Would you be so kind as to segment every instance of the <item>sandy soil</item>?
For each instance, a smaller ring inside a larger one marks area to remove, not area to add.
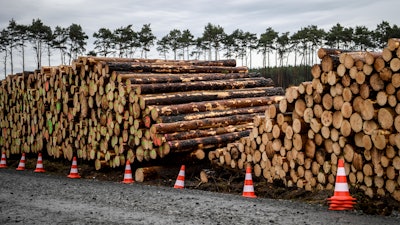
[[[260,178],[253,178],[257,199],[245,198],[241,196],[244,174],[237,174],[215,168],[208,168],[214,172],[208,184],[200,184],[197,171],[211,165],[197,165],[187,166],[185,185],[185,189],[181,190],[172,188],[176,178],[179,168],[171,167],[161,174],[156,179],[142,183],[122,184],[123,176],[123,168],[115,170],[94,171],[90,165],[81,164],[79,169],[82,179],[67,179],[70,167],[69,162],[58,161],[54,162],[44,161],[44,165],[47,172],[43,174],[37,174],[32,172],[35,166],[36,160],[28,160],[26,171],[15,171],[18,161],[10,159],[9,164],[9,169],[0,169],[0,224],[160,224],[372,224],[399,224],[400,218],[396,204],[387,200],[366,201],[364,196],[357,195],[358,203],[353,211],[329,211],[325,199],[333,193],[325,192],[313,193],[295,189],[287,189],[278,183],[268,184]],[[372,205],[367,207],[362,205]]]

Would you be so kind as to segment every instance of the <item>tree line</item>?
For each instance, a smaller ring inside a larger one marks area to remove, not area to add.
[[[5,75],[8,67],[12,75],[14,71],[15,52],[19,52],[22,58],[22,68],[25,72],[25,52],[28,47],[33,49],[36,67],[40,68],[46,55],[49,66],[53,55],[58,52],[61,64],[68,64],[80,54],[110,57],[135,57],[147,58],[147,54],[154,46],[161,58],[186,59],[195,59],[216,60],[226,58],[233,58],[240,61],[244,65],[252,67],[254,54],[260,54],[262,58],[262,68],[264,72],[273,65],[277,67],[298,66],[309,66],[315,63],[317,59],[315,54],[318,48],[323,47],[351,50],[373,51],[380,50],[386,45],[388,38],[395,37],[400,37],[400,29],[396,24],[392,25],[388,21],[383,21],[377,25],[375,29],[370,29],[365,26],[345,27],[338,23],[334,25],[327,31],[315,25],[304,27],[294,33],[286,32],[279,33],[271,27],[266,28],[264,33],[258,34],[237,29],[230,33],[226,33],[223,27],[209,23],[205,26],[201,37],[195,37],[190,30],[173,29],[163,37],[158,38],[154,35],[150,24],[144,24],[139,30],[135,30],[132,24],[115,29],[101,28],[92,34],[94,48],[87,51],[86,47],[89,37],[79,24],[72,24],[68,27],[57,26],[53,28],[44,24],[40,19],[33,19],[31,24],[19,24],[12,18],[7,27],[2,29],[0,33],[0,53],[2,58]],[[288,62],[290,56],[292,61]]]

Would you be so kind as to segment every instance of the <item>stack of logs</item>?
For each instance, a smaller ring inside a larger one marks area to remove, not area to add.
[[[253,126],[252,122],[255,115],[263,114],[269,104],[276,103],[284,94],[283,88],[275,87],[272,80],[249,74],[247,67],[236,67],[236,60],[202,61],[195,60],[191,61],[135,59],[93,57],[79,57],[69,66],[43,67],[39,70],[22,74],[10,75],[1,83],[0,94],[0,125],[2,129],[0,144],[8,154],[15,154],[44,151],[55,158],[63,157],[71,160],[74,155],[81,159],[94,161],[97,170],[105,166],[114,167],[124,165],[126,159],[142,162],[163,157],[170,153],[182,152],[193,155],[200,159],[204,157],[204,150],[223,146],[249,134]]]
[[[249,137],[243,138],[224,147],[209,152],[209,159],[219,165],[242,169],[244,164],[249,163],[253,165],[255,175],[264,177],[270,182],[276,179],[281,180],[288,186],[295,186],[309,190],[334,189],[338,158],[343,158],[350,185],[364,191],[367,196],[390,196],[400,202],[400,72],[400,39],[390,39],[382,52],[348,52],[336,49],[320,49],[317,53],[322,62],[312,67],[313,80],[286,89],[285,98],[276,105],[270,105],[264,117],[256,117],[254,121],[255,125]]]
[[[37,88],[38,87],[42,87],[41,79],[38,79],[37,73],[29,72],[12,75],[8,75],[6,79],[1,81],[0,88],[0,124],[1,130],[0,145],[7,154],[17,154],[21,152],[40,151],[43,147],[44,143],[43,138],[45,122],[45,104],[43,100],[40,100],[44,92],[42,88]]]

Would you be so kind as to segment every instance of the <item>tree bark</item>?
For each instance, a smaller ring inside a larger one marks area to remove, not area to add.
[[[133,62],[106,62],[104,66],[105,72],[109,74],[115,71],[143,72],[144,73],[248,73],[247,67],[231,67],[221,66],[199,65],[189,65],[185,64],[181,65],[173,64],[155,63]]]
[[[245,130],[250,129],[252,128],[251,124],[244,124],[242,125],[231,125],[224,127],[220,127],[201,130],[198,129],[179,132],[169,133],[164,134],[165,140],[168,141],[178,140],[191,139],[200,137],[213,136],[228,133],[236,132]]]
[[[156,118],[160,115],[172,115],[185,114],[189,113],[210,111],[219,110],[228,110],[234,108],[240,108],[266,105],[279,103],[278,102],[284,97],[280,96],[269,96],[265,97],[246,98],[238,99],[232,99],[224,100],[208,101],[186,104],[180,104],[165,106],[149,106],[149,108],[157,110],[158,115]]]
[[[230,99],[241,98],[258,97],[267,96],[282,95],[285,93],[281,87],[258,87],[260,88],[255,88],[237,89],[221,91],[195,91],[183,92],[156,94],[148,94],[143,96],[143,98],[145,105],[167,105],[172,103],[177,104],[192,102],[209,101],[213,100]]]
[[[197,120],[201,119],[210,118],[233,115],[246,114],[262,113],[266,111],[268,109],[268,105],[263,106],[249,107],[248,107],[225,110],[208,111],[195,113],[185,114],[181,114],[173,116],[159,116],[158,119],[153,117],[153,119],[158,121],[160,122],[167,123],[183,121]]]
[[[199,81],[195,82],[173,83],[159,83],[136,85],[131,85],[131,88],[140,88],[141,95],[142,94],[162,93],[175,92],[189,91],[204,90],[221,90],[230,89],[247,88],[266,87],[270,87],[274,86],[272,79],[258,78],[245,78],[241,79],[218,80],[210,81]]]
[[[241,115],[235,115],[224,117],[210,118],[200,119],[202,120],[183,121],[168,123],[161,123],[153,124],[151,128],[151,133],[155,134],[158,133],[170,133],[178,131],[191,130],[197,129],[212,128],[216,128],[231,125],[235,125],[252,122],[254,117],[257,114],[243,114]]]
[[[168,144],[170,146],[170,150],[173,152],[182,152],[195,148],[202,148],[205,146],[216,146],[223,145],[227,143],[232,142],[241,138],[249,135],[251,131],[249,130],[245,130],[245,131],[230,133],[219,135],[208,137],[198,138],[183,140],[169,141]]]
[[[250,78],[249,73],[193,73],[179,74],[175,74],[143,73],[133,73],[117,71],[113,71],[112,77],[116,77],[117,82],[126,82],[127,79],[132,84],[141,84],[164,83],[176,83],[185,82],[206,81],[214,80],[233,79],[237,79]]]

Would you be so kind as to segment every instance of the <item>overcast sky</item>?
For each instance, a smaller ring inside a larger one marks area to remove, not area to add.
[[[132,24],[135,31],[140,30],[143,24],[150,24],[154,34],[159,38],[165,35],[172,29],[189,29],[195,37],[201,36],[205,26],[209,22],[214,25],[220,25],[229,34],[236,29],[241,29],[259,35],[264,32],[266,28],[271,27],[279,33],[289,31],[291,34],[309,25],[315,25],[328,31],[336,22],[346,27],[354,27],[361,24],[371,29],[375,29],[377,24],[386,21],[393,25],[400,25],[400,0],[273,0],[235,0],[231,1],[211,0],[170,0],[166,1],[156,0],[66,0],[62,1],[54,0],[0,0],[0,29],[7,27],[9,22],[13,17],[18,24],[30,24],[33,19],[40,18],[45,25],[67,27],[74,23],[81,25],[83,29],[89,37],[100,28],[104,27],[112,30],[119,27]],[[158,53],[151,53],[148,58],[159,58]],[[91,50],[92,46],[87,45],[87,49]]]

